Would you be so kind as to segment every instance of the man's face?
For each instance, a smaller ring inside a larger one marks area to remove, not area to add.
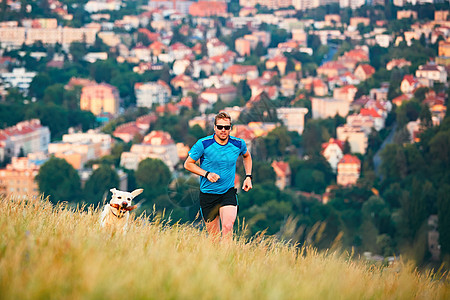
[[[229,136],[231,129],[231,123],[229,119],[218,119],[216,122],[215,129],[215,133],[217,137],[221,140],[226,140]]]

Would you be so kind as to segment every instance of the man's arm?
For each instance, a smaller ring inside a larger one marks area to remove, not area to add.
[[[251,155],[249,151],[247,151],[243,156],[243,162],[246,176],[247,175],[251,175],[252,173],[252,160]],[[251,188],[252,190],[252,181],[251,177],[246,177],[243,184],[243,190],[245,191],[249,191]]]
[[[189,156],[188,156],[184,164],[185,169],[197,175],[205,177],[204,176],[206,175],[207,171],[203,170],[201,167],[196,164],[196,161]],[[220,176],[212,172],[208,174],[207,179],[212,182],[216,182],[220,177]]]

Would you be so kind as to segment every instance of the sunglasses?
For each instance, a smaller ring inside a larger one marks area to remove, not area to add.
[[[232,126],[230,125],[216,125],[216,128],[219,130],[225,129],[226,130],[230,130]]]

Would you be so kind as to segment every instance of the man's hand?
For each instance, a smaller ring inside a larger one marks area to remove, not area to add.
[[[248,177],[244,180],[242,189],[247,192],[248,191],[251,189],[252,189],[252,181],[250,177]]]
[[[220,178],[220,176],[218,174],[210,172],[207,177],[207,179],[211,182],[217,182]]]

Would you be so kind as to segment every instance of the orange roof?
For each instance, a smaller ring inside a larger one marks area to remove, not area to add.
[[[360,115],[365,116],[370,116],[374,118],[381,118],[381,117],[378,113],[374,108],[361,108],[360,113]]]
[[[358,67],[361,67],[365,74],[366,74],[370,75],[375,73],[375,68],[368,64],[362,64]]]
[[[225,73],[236,74],[245,74],[250,71],[258,71],[257,66],[249,65],[238,65],[236,64],[231,66],[223,72]]]
[[[142,144],[152,145],[169,145],[174,144],[174,142],[169,133],[162,131],[153,131],[144,137]]]
[[[285,176],[289,174],[290,174],[290,167],[288,163],[283,161],[273,161],[271,165],[274,169],[278,176]]]
[[[235,86],[229,85],[230,86],[225,86],[218,88],[210,88],[206,89],[203,93],[221,94],[223,94],[236,93],[237,89]]]
[[[410,85],[416,82],[416,80],[413,75],[405,75],[403,79],[403,80],[407,80]]]
[[[322,152],[329,146],[334,144],[337,145],[342,151],[344,148],[344,142],[340,140],[332,138],[330,138],[328,142],[324,143],[322,143]]]
[[[361,163],[361,162],[359,158],[353,155],[349,154],[345,154],[341,160],[340,159],[339,164],[358,164],[360,167]]]

